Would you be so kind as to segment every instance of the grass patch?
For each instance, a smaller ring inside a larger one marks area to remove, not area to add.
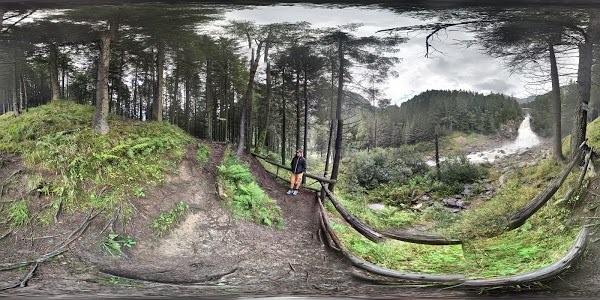
[[[234,217],[251,219],[258,223],[270,227],[283,228],[284,222],[281,213],[281,208],[277,205],[275,200],[271,199],[258,185],[249,170],[249,166],[236,160],[227,149],[224,155],[223,162],[218,168],[220,181],[223,185],[227,198],[227,205],[231,207],[233,212]]]
[[[8,219],[9,223],[12,227],[21,227],[29,223],[30,219],[30,210],[25,201],[18,201],[13,203],[8,207],[7,214]]]
[[[202,165],[206,164],[208,162],[210,155],[210,147],[209,147],[206,145],[202,144],[198,144],[198,149],[195,156],[198,163],[199,163]]]
[[[156,218],[152,222],[152,228],[156,231],[155,237],[157,238],[163,236],[165,233],[170,231],[178,224],[189,209],[189,206],[181,201],[180,201],[172,208],[167,212],[163,212]]]
[[[182,130],[165,122],[140,122],[119,117],[111,114],[108,119],[111,130],[108,135],[102,136],[92,131],[90,126],[95,107],[77,104],[67,101],[53,101],[49,104],[33,108],[17,117],[5,118],[0,119],[0,153],[12,152],[21,155],[27,168],[39,174],[37,181],[30,183],[37,185],[39,192],[54,199],[63,198],[62,206],[66,211],[85,210],[92,206],[107,206],[106,214],[110,214],[114,206],[127,206],[125,198],[133,196],[141,185],[154,185],[164,181],[164,173],[171,170],[184,156],[186,147],[193,139]]]
[[[471,278],[489,278],[514,275],[529,272],[553,263],[566,253],[574,241],[578,232],[577,228],[566,229],[563,227],[548,233],[544,227],[534,228],[529,226],[525,229],[507,232],[493,238],[474,240],[463,245],[435,246],[415,244],[389,240],[379,244],[374,243],[363,237],[340,219],[333,221],[332,227],[342,242],[353,254],[379,266],[401,271],[434,274],[464,274]]]
[[[334,228],[342,241],[354,254],[368,261],[387,268],[409,272],[418,272],[434,274],[464,274],[471,278],[489,278],[507,276],[525,273],[553,263],[565,254],[572,245],[580,228],[577,224],[570,227],[566,225],[579,196],[575,195],[566,204],[559,201],[579,177],[579,171],[572,172],[563,185],[549,201],[521,227],[510,232],[505,231],[508,218],[539,194],[562,169],[564,165],[555,165],[550,157],[535,166],[522,168],[505,175],[505,186],[491,199],[476,203],[470,210],[457,214],[452,214],[440,205],[433,205],[421,212],[401,211],[409,217],[401,221],[391,221],[394,215],[389,212],[401,209],[387,208],[388,213],[370,211],[366,206],[371,200],[389,193],[384,191],[378,197],[374,191],[349,192],[354,189],[338,190],[336,195],[346,208],[360,219],[377,228],[415,224],[429,225],[433,230],[446,236],[463,240],[462,246],[428,246],[392,241],[376,244],[361,236],[339,218]],[[414,183],[413,190],[427,185]],[[326,205],[331,212],[332,206]]]

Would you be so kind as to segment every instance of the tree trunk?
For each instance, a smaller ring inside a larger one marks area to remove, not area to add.
[[[51,88],[52,96],[51,100],[56,100],[60,99],[60,92],[58,68],[58,47],[54,42],[49,45],[49,62],[50,74]]]
[[[206,80],[205,85],[206,107],[206,116],[207,124],[205,133],[205,137],[210,140],[213,140],[213,115],[214,117],[213,110],[216,108],[213,108],[212,82],[211,65],[211,60],[207,58],[206,65]]]
[[[263,43],[263,40],[257,45],[256,55],[250,62],[250,69],[247,87],[242,105],[242,110],[240,120],[240,129],[238,147],[236,154],[237,157],[240,158],[243,152],[245,139],[246,118],[248,107],[251,103],[251,99],[253,90],[254,78],[256,73],[260,58],[260,54]]]
[[[28,111],[28,105],[29,107],[27,92],[27,87],[25,79],[25,78],[22,74],[21,80],[22,78],[23,93],[24,101],[23,105],[24,104],[25,111]]]
[[[115,24],[114,21],[109,21],[109,31],[102,33],[99,44],[100,48],[100,53],[98,67],[96,91],[96,108],[92,123],[92,129],[102,135],[106,135],[109,131],[109,127],[107,121],[109,105],[108,90],[108,74],[110,59],[110,46],[111,40],[118,28],[118,24]]]
[[[439,152],[439,140],[438,131],[436,127],[435,134],[435,159],[437,178],[440,179],[441,179],[440,159]]]
[[[185,88],[185,103],[184,116],[185,120],[184,121],[184,125],[185,131],[189,133],[190,131],[189,123],[190,115],[190,104],[189,106],[190,98],[190,91],[191,91],[189,74],[185,74],[185,83],[184,81]]]
[[[268,134],[269,128],[269,120],[271,112],[270,107],[271,109],[271,90],[272,88],[271,83],[270,66],[270,62],[267,62],[266,69],[266,95],[265,100],[267,108],[266,116],[265,114],[264,119],[262,130],[259,134],[259,141],[255,148],[255,152],[257,152],[261,149],[265,147],[266,139]]]
[[[165,51],[165,46],[163,42],[159,42],[157,48],[157,88],[155,100],[153,104],[152,115],[152,120],[162,121],[163,110],[164,92],[163,93],[164,87],[164,79],[163,72],[164,74]]]
[[[173,105],[173,111],[172,116],[173,120],[173,124],[177,125],[179,120],[180,103],[179,92],[179,68],[177,64],[175,65],[174,74],[174,84],[173,90],[174,88],[173,102],[172,107]],[[175,59],[177,60],[178,53],[176,53],[176,57]]]
[[[123,106],[121,94],[122,94],[122,90],[123,70],[125,64],[125,60],[124,55],[125,57],[125,50],[121,48],[120,55],[120,59],[118,73],[116,81],[116,95],[117,99],[116,103],[116,107],[115,111],[117,115],[121,115],[122,116],[124,111]]]
[[[19,100],[19,105],[20,111],[23,111],[24,107],[23,90],[23,77],[22,73],[20,77],[19,75],[18,78],[17,82],[14,83],[17,85],[18,85],[18,90],[19,90],[18,94]]]
[[[339,171],[339,166],[341,158],[342,143],[343,133],[342,107],[343,95],[343,82],[344,78],[343,69],[343,58],[344,60],[343,43],[341,38],[338,43],[338,57],[339,63],[338,80],[337,103],[336,113],[337,125],[334,160],[333,162],[331,180],[337,180]],[[329,184],[329,190],[333,192],[335,187],[335,183]]]
[[[579,45],[579,58],[577,82],[578,90],[578,96],[576,105],[574,122],[572,131],[571,150],[571,158],[577,153],[578,146],[584,141],[586,135],[587,119],[587,105],[590,99],[591,79],[592,53],[592,43],[586,40],[585,44]]]
[[[281,164],[285,166],[286,152],[286,133],[285,135],[286,129],[286,102],[284,93],[285,79],[285,70],[282,70],[281,96],[282,100],[281,110],[282,118],[281,142]]]
[[[13,63],[12,82],[12,102],[14,114],[16,116],[20,115],[19,114],[19,110],[17,92],[18,83],[17,76],[17,66],[16,62]]]
[[[553,155],[555,163],[559,161],[563,160],[562,150],[561,129],[561,103],[560,92],[559,77],[557,67],[555,54],[553,46],[550,42],[549,47],[551,70],[552,92],[552,97],[554,121],[554,134],[553,147],[554,151]]]
[[[3,7],[2,9],[0,6],[0,33],[3,29],[3,25],[4,15],[5,11]]]
[[[137,110],[138,104],[137,106],[137,101],[138,83],[137,85],[138,77],[138,68],[137,66],[135,67],[134,78],[132,79],[133,93],[132,101],[133,103],[133,107],[132,118],[136,118],[137,116]]]
[[[307,83],[307,79],[306,68],[304,72],[303,97],[304,95],[304,124],[303,145],[304,157],[307,157],[308,153],[307,149],[308,129],[308,98]],[[302,184],[306,184],[306,178],[304,175],[302,179]]]
[[[299,92],[300,80],[300,69],[296,70],[296,78],[295,87],[294,94],[295,92],[296,112],[296,125],[295,138],[296,136],[295,150],[299,150],[300,149],[301,141],[300,137],[301,119],[301,104]]]

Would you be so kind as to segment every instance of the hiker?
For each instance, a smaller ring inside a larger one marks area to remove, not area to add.
[[[286,194],[291,195],[297,195],[299,191],[299,187],[302,181],[303,174],[306,169],[306,160],[303,156],[302,150],[296,150],[296,156],[294,156],[291,162],[291,170],[292,172],[290,182],[290,188]]]

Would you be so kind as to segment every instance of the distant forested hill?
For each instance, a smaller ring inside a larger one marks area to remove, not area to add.
[[[380,146],[393,146],[399,143],[411,143],[434,139],[435,127],[439,125],[439,132],[442,134],[454,131],[473,132],[485,134],[495,134],[502,124],[510,120],[518,120],[522,118],[521,109],[515,98],[508,97],[500,94],[485,95],[473,92],[463,91],[430,90],[416,96],[400,106],[389,106],[382,109],[380,117],[382,137]]]

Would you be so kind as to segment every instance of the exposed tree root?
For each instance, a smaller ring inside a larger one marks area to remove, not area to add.
[[[140,277],[122,274],[118,274],[118,272],[105,270],[100,270],[99,273],[105,275],[116,278],[140,283],[146,283],[167,285],[178,286],[191,286],[203,284],[217,281],[221,279],[226,276],[230,275],[238,271],[237,267],[229,271],[224,273],[212,275],[208,275],[204,280],[196,281],[187,281],[165,280],[159,280],[145,279]]]
[[[13,232],[12,230],[8,230],[7,232],[0,236],[0,240],[4,239],[5,238]]]
[[[112,218],[111,219],[100,232],[98,235],[99,236],[103,234],[105,230],[109,227],[111,228],[111,231],[115,231],[113,230],[113,226],[114,222],[118,219],[119,212],[121,211],[121,206],[119,206],[118,210],[114,214]]]
[[[38,264],[44,262],[49,259],[59,255],[67,251],[66,247],[79,238],[85,231],[90,225],[92,220],[100,214],[102,210],[92,216],[93,209],[91,209],[87,215],[85,219],[79,227],[69,234],[69,236],[55,246],[54,250],[46,253],[33,260],[27,260],[18,262],[8,263],[0,263],[0,271],[13,269],[25,266],[32,264]]]
[[[21,287],[21,288],[27,286],[27,282],[30,280],[33,275],[33,274],[37,269],[39,265],[36,263],[32,269],[30,271],[19,283],[9,286],[2,288],[0,288],[0,291],[6,290],[14,288]]]

